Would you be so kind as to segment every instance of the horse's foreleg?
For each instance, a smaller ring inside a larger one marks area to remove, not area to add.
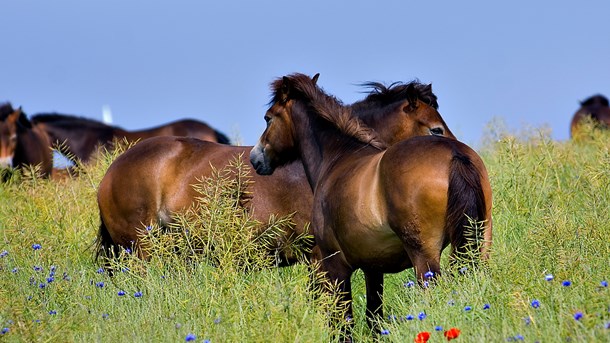
[[[368,270],[364,271],[365,276],[366,288],[367,309],[366,313],[368,326],[374,332],[380,332],[379,328],[378,321],[383,318],[383,308],[382,304],[383,292],[383,273]]]

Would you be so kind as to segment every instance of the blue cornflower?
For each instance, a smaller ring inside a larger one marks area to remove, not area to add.
[[[12,273],[17,273],[18,272],[18,268],[16,267],[12,269]]]
[[[146,228],[146,231],[151,231],[152,230],[152,226],[148,225],[150,226],[146,226],[145,230]]]
[[[49,313],[51,315],[56,315],[57,313],[57,311],[55,310],[50,310]]]
[[[422,286],[423,288],[427,288],[429,287],[429,283],[428,281],[424,281]]]
[[[121,272],[123,272],[124,273],[129,271],[129,268],[125,267],[124,266],[121,270]]]
[[[551,281],[555,278],[554,277],[552,274],[548,274],[545,276],[545,280],[547,281]]]
[[[45,280],[47,280],[47,283],[52,283],[54,281],[54,277],[49,277]]]
[[[394,321],[398,318],[394,315],[389,315],[388,318],[389,320]]]
[[[109,317],[109,314],[105,313],[103,315],[102,313],[102,318],[105,319]]]
[[[410,288],[414,286],[415,285],[414,281],[410,280],[408,282],[404,283],[404,287]]]
[[[125,248],[125,252],[128,254],[131,254],[132,250],[129,248]]]
[[[608,281],[604,280],[600,282],[601,286],[604,287],[608,287]]]
[[[42,271],[42,267],[39,266],[35,266],[33,267],[34,271],[38,272]]]
[[[420,312],[418,315],[418,319],[420,320],[424,320],[427,316],[424,312]]]
[[[0,258],[2,258],[8,255],[8,251],[6,250],[2,250],[4,251],[0,252]]]
[[[194,334],[190,333],[186,335],[185,340],[185,341],[189,342],[190,341],[194,341],[196,340],[196,336]]]
[[[487,303],[483,305],[483,310],[486,310],[490,308],[490,304]]]
[[[97,282],[96,285],[96,287],[101,288],[103,288],[105,286],[104,282]]]
[[[68,272],[64,272],[62,278],[63,280],[70,281],[70,278],[68,274],[66,273]]]
[[[4,327],[1,331],[0,330],[1,334],[3,334],[3,335],[9,332],[11,330],[7,327]]]
[[[534,308],[539,308],[540,306],[540,301],[536,299],[534,299],[533,301],[532,299],[531,306]]]
[[[206,340],[203,341],[203,343],[211,343],[211,341],[206,339]]]
[[[105,272],[104,268],[100,267],[96,272],[99,274],[103,274]]]
[[[40,289],[44,289],[46,286],[46,284],[42,283],[40,283],[39,286]]]
[[[519,340],[524,341],[524,336],[520,334],[517,334],[514,338],[516,339],[514,340]]]
[[[605,325],[606,330],[607,329],[610,329],[610,322],[607,322]]]
[[[410,321],[414,319],[414,316],[410,314],[406,316],[405,319]]]
[[[56,270],[56,266],[55,265],[51,265],[50,268],[50,272],[55,272]]]
[[[459,269],[459,273],[463,275],[468,271],[468,268],[467,267],[463,267]]]
[[[562,286],[567,287],[571,286],[571,281],[567,280],[566,280],[562,282]]]
[[[464,312],[465,310],[467,312],[472,310],[472,307],[470,306],[465,306],[464,308]]]
[[[32,247],[33,250],[38,250],[42,248],[42,246],[40,244],[36,243],[37,244],[33,244]]]
[[[528,317],[523,318],[524,322],[526,325],[530,325],[531,323],[531,317],[528,316]]]
[[[434,272],[430,271],[427,271],[424,275],[425,278],[432,278],[434,276]]]
[[[448,305],[453,306],[455,305],[455,301],[453,300],[449,300],[447,303]]]
[[[214,321],[214,324],[219,324],[221,321],[221,317],[217,317]]]
[[[390,333],[391,332],[387,329],[383,329],[380,333],[382,335],[389,335]]]
[[[53,271],[52,270],[49,274],[49,277],[54,277],[55,276],[55,272]]]
[[[117,296],[124,296],[125,294],[126,293],[122,290],[119,290],[117,294],[119,295]]]
[[[436,326],[435,329],[435,331],[442,331],[443,329],[443,327],[441,326]]]
[[[574,319],[578,321],[578,320],[582,319],[583,315],[583,313],[579,311],[574,314]]]
[[[138,291],[134,293],[134,297],[138,298],[141,297],[142,297],[142,292]]]

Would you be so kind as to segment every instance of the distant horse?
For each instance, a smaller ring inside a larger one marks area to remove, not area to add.
[[[180,120],[148,129],[132,131],[125,130],[119,127],[110,125],[88,118],[54,113],[49,114],[37,114],[32,117],[32,122],[37,126],[45,130],[50,137],[53,144],[58,145],[62,153],[68,156],[75,157],[84,162],[88,162],[93,154],[99,146],[106,146],[116,139],[120,140],[125,139],[129,142],[133,142],[156,136],[184,136],[193,137],[208,141],[230,144],[229,139],[222,133],[212,128],[205,123],[191,119]]]
[[[98,194],[101,222],[98,238],[98,256],[107,254],[118,246],[129,247],[138,241],[136,228],[154,223],[164,227],[171,221],[172,214],[190,207],[197,195],[191,186],[197,182],[197,178],[211,177],[213,164],[219,170],[241,154],[246,158],[252,147],[222,145],[186,138],[160,137],[141,142],[124,153],[113,162],[100,184]],[[352,105],[353,109],[361,115],[363,119],[381,132],[381,137],[389,142],[418,135],[442,134],[455,138],[435,108],[438,104],[430,86],[414,82],[406,84],[394,84],[389,87],[378,84],[367,84],[372,90],[367,98]],[[313,196],[300,160],[277,169],[272,176],[259,176],[250,169],[253,182],[250,191],[253,195],[248,204],[255,219],[266,224],[271,214],[283,216],[293,213],[294,228],[284,234],[282,240],[287,241],[302,234],[311,218]],[[292,264],[298,260],[292,251],[280,251],[281,265]],[[432,105],[413,110],[407,105],[418,98]],[[147,258],[140,250],[140,256]]]
[[[40,167],[41,176],[48,177],[52,171],[52,152],[49,139],[44,131],[34,126],[20,108],[16,110],[12,107],[10,103],[0,104],[0,168],[12,167],[19,168],[28,165]]]
[[[575,113],[571,122],[570,129],[571,137],[574,137],[574,135],[580,122],[589,116],[598,127],[606,129],[610,128],[610,111],[609,100],[602,95],[595,95],[581,102],[581,108]]]
[[[375,318],[382,318],[383,273],[396,273],[413,266],[420,284],[432,276],[439,275],[441,251],[450,243],[452,247],[452,259],[473,257],[479,252],[485,256],[491,239],[491,223],[492,193],[486,169],[478,154],[460,141],[437,136],[421,136],[401,141],[388,148],[375,131],[365,126],[333,97],[326,94],[306,75],[294,74],[277,80],[272,84],[273,98],[265,115],[266,128],[250,155],[252,164],[259,175],[272,175],[281,166],[300,159],[314,194],[312,225],[315,242],[313,257],[327,277],[340,285],[340,296],[347,306],[346,319],[351,318],[351,275],[357,269],[362,269],[365,274],[368,323],[372,326]],[[483,235],[487,244],[475,244],[467,238],[471,221],[484,222]],[[415,99],[404,108],[407,114],[430,110],[430,105]],[[350,340],[349,332],[344,339]]]

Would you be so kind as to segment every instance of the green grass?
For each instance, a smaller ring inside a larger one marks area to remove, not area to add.
[[[192,228],[207,227],[201,236],[187,236],[176,231],[178,239],[170,241],[161,236],[153,237],[181,253],[168,254],[166,249],[159,249],[149,263],[143,263],[129,256],[119,262],[114,276],[97,272],[100,266],[93,261],[94,241],[99,222],[96,200],[96,187],[115,154],[107,154],[93,165],[82,168],[79,177],[58,181],[41,180],[34,177],[14,175],[11,181],[0,185],[0,303],[0,327],[10,330],[0,336],[0,341],[86,341],[183,342],[189,333],[196,335],[196,341],[227,342],[324,342],[335,337],[326,320],[334,297],[316,296],[309,291],[311,274],[305,265],[282,268],[269,268],[269,256],[257,253],[256,245],[245,244],[254,237],[264,237],[264,233],[242,235],[234,230],[250,225],[249,218],[237,208],[217,217],[216,226],[197,224],[211,214],[201,210],[186,217]],[[410,280],[414,280],[412,271],[386,276],[383,326],[390,334],[378,337],[381,342],[412,342],[419,331],[431,332],[430,342],[444,342],[443,331],[455,326],[462,331],[457,342],[500,342],[521,337],[527,342],[610,341],[610,289],[600,283],[610,280],[610,133],[588,131],[576,141],[554,142],[546,134],[530,130],[525,134],[495,133],[480,151],[489,172],[494,194],[494,231],[492,257],[488,265],[460,276],[445,274],[429,290],[404,286]],[[354,338],[360,341],[373,341],[364,319],[365,293],[362,273],[356,273],[353,279],[355,328]],[[219,254],[202,256],[183,242],[194,242]],[[218,236],[218,229],[232,227],[225,236]],[[539,300],[539,308],[531,306],[533,300]],[[563,280],[570,280],[571,286],[562,286]],[[576,313],[582,313],[582,319],[574,319]],[[40,244],[40,250],[32,249],[33,244]]]

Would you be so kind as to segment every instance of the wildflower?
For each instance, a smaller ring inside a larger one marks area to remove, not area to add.
[[[443,327],[441,326],[436,326],[435,329],[435,331],[442,331],[443,329]]]
[[[534,299],[533,301],[532,299],[531,306],[534,308],[539,308],[540,306],[540,301],[536,299]]]
[[[574,319],[578,321],[578,320],[582,319],[583,315],[583,313],[579,311],[575,313],[573,317],[574,317]]]
[[[413,320],[414,318],[414,316],[410,314],[406,316],[405,319],[409,321]]]
[[[52,283],[54,281],[54,277],[50,277],[52,276],[49,277],[45,280],[47,280],[47,283]]]
[[[528,316],[528,317],[523,318],[524,322],[526,325],[530,325],[531,323],[531,317]]]
[[[190,333],[186,335],[185,340],[185,341],[189,342],[190,341],[194,341],[196,340],[196,336],[194,334]]]
[[[451,306],[454,306],[455,305],[455,301],[453,300],[449,300],[447,304]]]
[[[430,336],[430,333],[426,331],[418,333],[414,341],[416,343],[425,343],[429,340]]]
[[[38,272],[42,271],[42,267],[39,266],[35,266],[33,267],[34,271]]]
[[[125,252],[128,254],[131,254],[132,250],[129,248],[125,248]]]
[[[424,312],[420,312],[418,316],[418,318],[420,321],[425,319],[427,316]]]
[[[468,268],[467,267],[463,267],[459,269],[459,273],[463,275],[468,271]]]
[[[11,330],[7,327],[5,327],[0,331],[2,335],[3,335],[9,332]]]
[[[109,314],[105,313],[103,315],[102,313],[102,318],[105,319],[107,319],[109,316]]]
[[[414,281],[410,280],[408,282],[404,283],[404,287],[409,288],[413,287],[415,285]]]
[[[462,332],[458,329],[456,328],[452,328],[444,332],[444,335],[448,341],[454,339],[458,338],[461,333]]]
[[[104,269],[101,267],[95,271],[99,274],[103,274],[104,273]]]
[[[18,268],[16,267],[12,269],[12,273],[17,273],[18,272]]]
[[[380,334],[383,335],[389,335],[390,333],[391,332],[387,329],[382,329],[384,330],[381,330]]]
[[[547,281],[551,281],[555,278],[554,277],[552,274],[548,274],[545,276],[545,280]]]
[[[119,290],[117,294],[119,295],[117,296],[124,296],[125,294],[126,293],[122,290]]]
[[[600,282],[601,286],[604,287],[608,287],[608,281],[604,280]]]
[[[487,303],[483,305],[483,310],[486,310],[490,308],[490,304]]]
[[[68,274],[66,273],[68,272],[64,272],[62,278],[63,280],[70,281],[70,278]]]
[[[221,317],[219,317],[214,320],[214,324],[219,324],[221,321]]]
[[[464,312],[465,310],[467,312],[472,310],[472,307],[470,306],[465,306],[464,308]]]
[[[610,329],[610,322],[607,322],[605,325],[606,330],[607,329]]]
[[[429,283],[428,281],[424,281],[422,286],[423,288],[427,288],[429,287]]]
[[[138,298],[142,297],[142,292],[138,291],[134,293],[134,297]]]
[[[103,288],[105,286],[104,282],[97,282],[96,285],[96,287],[101,288]]]
[[[39,286],[40,289],[44,289],[46,286],[46,284],[42,283],[40,283]]]
[[[41,245],[36,243],[37,244],[33,244],[32,247],[33,250],[40,250],[42,248]]]
[[[6,250],[2,250],[4,251],[0,252],[0,258],[2,258],[8,255],[8,251]]]
[[[125,267],[124,266],[121,270],[121,272],[123,272],[124,273],[129,271],[129,268]]]
[[[389,320],[394,321],[397,319],[395,315],[389,315],[388,318]]]
[[[51,266],[50,267],[50,271],[54,273],[56,269],[56,267],[57,266],[53,265]]]
[[[425,278],[432,278],[434,276],[434,272],[430,271],[427,271],[424,275]]]
[[[150,226],[146,226],[145,230],[146,228],[146,231],[151,231],[152,230],[152,226],[148,225]]]
[[[524,341],[524,336],[520,334],[518,334],[514,336],[514,340],[517,341],[517,340]]]
[[[57,311],[55,310],[50,310],[49,313],[51,315],[56,315],[57,313]]]
[[[567,287],[571,286],[571,281],[567,280],[566,280],[562,282],[562,286]]]

